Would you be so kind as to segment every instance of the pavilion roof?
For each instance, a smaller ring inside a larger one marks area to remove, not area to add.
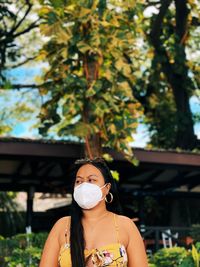
[[[17,138],[0,138],[0,191],[27,191],[32,185],[37,192],[69,192],[71,183],[71,179],[69,174],[72,164],[76,158],[80,158],[84,156],[84,149],[83,144],[74,143],[65,141],[45,140],[19,139]],[[105,149],[106,152],[110,152],[114,159],[109,165],[111,169],[116,170],[120,173],[120,180],[119,185],[120,191],[133,195],[141,194],[164,195],[172,195],[181,196],[185,195],[193,197],[200,197],[200,154],[184,151],[149,150],[140,148],[133,148],[135,156],[139,160],[140,164],[136,167],[124,159],[120,153],[109,149]]]

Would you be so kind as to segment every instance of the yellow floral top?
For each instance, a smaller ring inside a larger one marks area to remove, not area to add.
[[[116,231],[117,238],[117,242],[103,246],[99,248],[95,248],[91,250],[85,249],[85,251],[84,249],[86,266],[88,262],[90,262],[90,266],[99,267],[109,266],[110,267],[127,267],[128,260],[126,250],[124,246],[124,245],[119,242],[118,233],[118,227],[116,223],[116,215],[114,214],[115,227]],[[61,248],[60,250],[58,262],[59,262],[59,267],[71,267],[70,243],[65,243]]]

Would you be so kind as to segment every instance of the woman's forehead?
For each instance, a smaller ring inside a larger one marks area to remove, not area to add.
[[[92,174],[94,174],[98,176],[99,177],[103,177],[103,176],[100,170],[91,164],[86,164],[82,166],[78,169],[77,174],[77,176],[88,176]]]

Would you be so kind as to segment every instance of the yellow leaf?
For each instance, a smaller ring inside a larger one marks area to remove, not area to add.
[[[113,73],[108,69],[105,71],[100,72],[101,77],[104,77],[109,81],[113,82]]]
[[[58,44],[67,43],[71,37],[71,35],[70,35],[65,31],[63,30],[61,26],[59,26],[57,30],[58,30],[56,34],[57,35],[57,39],[56,40]]]
[[[43,6],[43,7],[39,9],[39,14],[41,15],[48,14],[51,10],[52,12],[52,8],[51,8],[47,6]]]
[[[73,13],[76,7],[76,5],[74,4],[67,6],[64,10],[65,13]]]
[[[199,267],[200,261],[200,257],[198,252],[194,245],[192,245],[192,256],[196,265],[196,267]]]
[[[112,25],[112,24],[106,21],[101,21],[100,23],[103,27],[107,27]]]
[[[117,133],[116,126],[113,124],[111,124],[108,128],[112,134],[116,134]]]
[[[108,153],[104,153],[103,156],[103,157],[106,161],[111,162],[113,161],[113,157],[109,154]]]
[[[51,25],[46,24],[42,24],[39,26],[40,28],[41,33],[47,36],[57,35],[56,34],[58,33],[60,25],[59,26],[60,22],[57,22]]]
[[[42,49],[37,57],[37,60],[45,60],[46,59],[48,54],[47,51],[43,50]]]
[[[134,138],[131,136],[127,136],[125,140],[125,141],[129,143],[134,141]]]
[[[116,61],[115,66],[117,69],[117,70],[121,71],[124,65],[124,63],[122,59],[120,58]]]
[[[65,46],[62,50],[61,48],[61,54],[64,59],[66,59],[68,55],[68,52],[66,47]]]
[[[129,83],[126,81],[119,83],[119,87],[120,91],[124,93],[124,95],[130,98],[132,98],[133,97],[132,90],[130,87]]]
[[[120,176],[119,178],[119,173],[116,171],[111,170],[111,173],[113,177],[116,181],[120,181],[119,180]]]
[[[79,12],[78,11],[78,16],[81,17],[83,17],[87,15],[91,12],[91,10],[83,7],[82,6]]]
[[[85,52],[89,51],[93,49],[87,44],[83,41],[80,41],[77,45],[77,46],[80,52],[81,51],[83,53],[87,53]]]
[[[131,69],[130,65],[124,62],[122,58],[120,58],[116,61],[115,66],[116,67],[118,71],[122,71],[125,76],[128,77],[129,77],[129,76],[131,73]]]

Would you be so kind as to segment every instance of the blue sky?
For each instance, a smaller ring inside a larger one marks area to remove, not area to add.
[[[34,108],[34,112],[31,114],[31,118],[28,122],[24,122],[16,123],[15,127],[10,136],[16,137],[27,138],[31,138],[35,139],[40,138],[37,128],[33,127],[38,121],[37,116],[39,112],[40,97],[36,89],[32,92],[25,89],[23,91],[26,102],[26,96],[29,101],[31,97],[33,101],[28,105],[33,108]],[[41,74],[42,68],[28,66],[27,68],[21,67],[12,71],[10,78],[16,83],[30,84],[35,82],[35,77]],[[16,91],[9,94],[9,91],[0,91],[0,108],[4,108],[8,106],[16,105],[17,102],[21,101],[21,91]],[[136,147],[144,147],[149,140],[149,136],[147,126],[140,124],[138,127],[137,132],[134,136],[135,142],[132,144]],[[190,101],[192,113],[200,113],[200,100],[196,97],[192,97]],[[195,132],[200,140],[200,123],[196,123],[194,128]],[[4,100],[7,95],[6,101]]]

